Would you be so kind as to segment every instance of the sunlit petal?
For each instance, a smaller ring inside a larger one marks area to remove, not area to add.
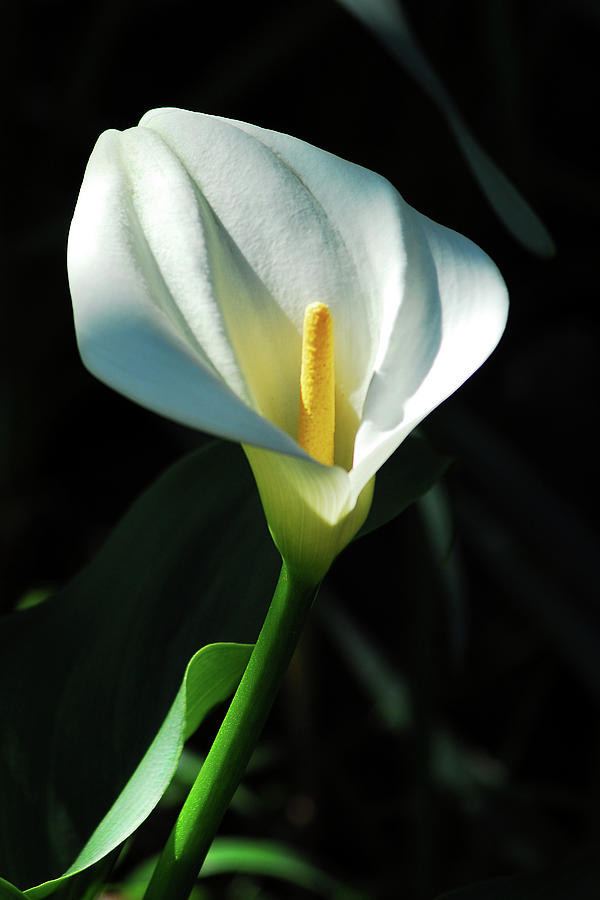
[[[90,157],[70,232],[68,262],[78,343],[85,363],[99,378],[139,403],[183,423],[242,443],[255,475],[272,534],[284,557],[316,578],[322,576],[335,556],[359,529],[369,510],[375,473],[412,429],[482,364],[500,338],[507,315],[506,288],[495,266],[473,243],[412,210],[386,179],[294,138],[240,122],[174,109],[159,109],[146,114],[137,128],[103,133]],[[306,307],[317,302],[328,307],[333,321],[335,353],[335,466],[322,465],[309,457],[297,442],[302,324]]]
[[[458,388],[486,359],[499,341],[505,327],[508,308],[506,288],[498,271],[487,255],[468,239],[412,210],[413,224],[405,232],[408,265],[406,271],[404,297],[375,366],[356,440],[353,475],[355,492],[360,489],[414,428],[437,406]]]

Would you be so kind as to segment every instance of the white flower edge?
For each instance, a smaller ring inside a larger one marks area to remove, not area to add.
[[[99,378],[137,402],[186,425],[245,444],[266,507],[281,505],[281,490],[292,491],[318,520],[332,526],[348,517],[378,469],[416,425],[470,376],[494,349],[505,327],[508,305],[506,289],[496,266],[474,243],[413,210],[385,178],[294,138],[244,123],[182,110],[160,109],[146,113],[137,129],[104,132],[90,157],[69,236],[68,265],[79,349],[86,366]],[[308,457],[295,441],[300,333],[304,306],[316,299],[329,303],[335,321],[339,407],[337,441],[342,447],[340,465],[325,468]],[[268,487],[259,455],[250,448],[262,448],[271,461]]]

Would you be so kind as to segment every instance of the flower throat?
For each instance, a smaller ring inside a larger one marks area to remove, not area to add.
[[[306,307],[304,314],[300,379],[300,399],[298,429],[298,442],[304,450],[318,461],[327,465],[334,464],[335,403],[334,342],[332,317],[328,306],[320,302],[315,302]]]

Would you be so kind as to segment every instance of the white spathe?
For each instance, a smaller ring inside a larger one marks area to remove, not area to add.
[[[471,241],[415,212],[385,178],[294,138],[237,121],[176,109],[158,109],[145,114],[137,128],[102,133],[89,160],[69,235],[68,266],[79,350],[88,369],[103,381],[144,406],[187,425],[242,443],[252,466],[275,541],[287,562],[319,578],[362,524],[370,506],[374,474],[416,425],[473,373],[492,351],[504,330],[508,306],[505,284],[493,262]],[[309,458],[296,442],[302,321],[306,305],[316,300],[329,304],[334,321],[336,360],[336,466],[326,467]]]

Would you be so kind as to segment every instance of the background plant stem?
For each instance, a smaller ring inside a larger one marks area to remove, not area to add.
[[[159,860],[143,900],[186,900],[189,896],[210,846],[259,738],[275,697],[298,641],[304,623],[317,591],[317,587],[307,585],[289,572],[284,564],[265,620],[247,667],[203,766],[184,804]]]

